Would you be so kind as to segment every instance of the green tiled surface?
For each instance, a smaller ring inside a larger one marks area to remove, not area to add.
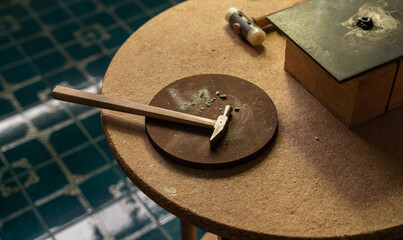
[[[52,70],[63,67],[66,62],[66,58],[62,53],[58,51],[54,51],[54,52],[39,57],[34,59],[33,60],[34,65],[38,68],[40,72],[44,74]]]
[[[37,208],[41,216],[47,225],[50,229],[55,228],[62,226],[75,219],[85,214],[85,210],[83,205],[80,202],[76,196],[68,195],[62,195],[42,205]]]
[[[120,178],[112,169],[108,169],[108,170],[97,175],[87,180],[80,185],[80,189],[91,205],[95,209],[96,209],[103,205],[107,203],[114,198],[114,194],[124,194],[129,190],[122,184],[119,185]],[[118,186],[111,191],[108,188],[113,185],[113,186]]]
[[[10,114],[14,112],[14,108],[10,102],[8,100],[4,99],[0,99],[0,104],[1,108],[0,110],[0,114],[3,116]]]
[[[17,174],[24,171],[29,170],[38,165],[50,159],[51,156],[42,143],[37,139],[33,139],[28,141],[8,150],[8,151],[4,152],[5,157],[7,158],[8,162],[11,166],[19,166],[14,168],[14,170]],[[21,159],[29,159],[29,166],[23,166],[23,164],[19,164],[21,161]]]
[[[100,113],[97,113],[84,119],[81,122],[88,132],[93,138],[103,135],[103,130],[101,120]]]
[[[23,214],[15,218],[4,224],[0,233],[0,237],[3,239],[34,239],[46,233],[44,228],[40,223],[38,219],[32,211]],[[24,229],[24,231],[20,230]]]
[[[53,132],[50,137],[49,141],[52,145],[53,147],[59,154],[85,143],[89,140],[82,131],[76,124],[71,124],[59,130]]]
[[[93,145],[89,145],[73,153],[64,157],[63,156],[63,160],[66,165],[69,169],[72,174],[79,175],[84,175],[88,174],[108,163],[105,160],[102,156],[98,149],[96,149]]]
[[[60,168],[55,162],[53,162],[43,167],[30,172],[20,177],[20,180],[26,189],[27,192],[33,201],[38,200],[51,194],[68,184],[67,180]]]
[[[15,66],[4,70],[3,72],[2,70],[2,74],[6,82],[12,84],[19,83],[23,83],[24,81],[34,77],[37,76],[38,72],[37,72],[33,63],[29,62],[25,62],[23,63]]]
[[[10,63],[11,62],[15,62],[23,59],[23,57],[16,47],[8,47],[8,48],[0,50],[0,65],[6,65]]]
[[[57,108],[57,109],[50,106],[41,104],[42,105],[36,106],[31,108],[31,112],[30,110],[28,110],[30,113],[41,110],[47,114],[43,114],[33,115],[31,119],[30,119],[34,126],[40,130],[48,129],[50,127],[55,125],[56,124],[61,123],[66,121],[69,117],[66,112],[62,109],[61,108]]]
[[[127,38],[147,21],[160,12],[179,3],[182,0],[28,0],[24,1],[4,0],[0,2],[0,208],[0,240],[37,239],[179,239],[179,226],[178,219],[157,205],[130,182],[114,160],[105,140],[98,109],[51,100],[50,94],[53,87],[60,84],[99,93],[105,72],[114,54]],[[199,229],[199,237],[203,232]]]
[[[20,104],[24,108],[33,104],[36,104],[40,102],[39,96],[40,92],[44,91],[47,87],[47,85],[41,81],[39,81],[22,88],[14,92],[14,95]]]
[[[28,203],[24,196],[19,189],[18,184],[14,181],[12,181],[8,183],[2,183],[2,189],[0,199],[1,204],[0,205],[0,217],[3,219],[7,217],[7,216],[24,208],[28,206]]]
[[[71,86],[79,86],[79,85],[87,82],[87,81],[84,75],[80,70],[73,68],[69,68],[67,69],[62,71],[48,78],[47,79],[52,86],[53,88],[55,85],[62,84],[67,84]]]

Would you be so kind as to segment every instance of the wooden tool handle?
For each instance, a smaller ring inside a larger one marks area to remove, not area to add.
[[[56,99],[84,105],[91,106],[123,112],[135,114],[169,121],[191,125],[201,127],[213,129],[216,121],[214,120],[197,116],[148,105],[117,99],[97,94],[90,93],[74,89],[61,86],[56,86],[52,93],[52,97]]]

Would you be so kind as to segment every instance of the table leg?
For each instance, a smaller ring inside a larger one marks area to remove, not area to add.
[[[180,219],[181,227],[181,240],[195,240],[197,239],[196,234],[196,227],[192,225],[188,222],[181,220]]]

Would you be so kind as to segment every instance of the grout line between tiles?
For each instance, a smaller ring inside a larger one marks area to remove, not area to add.
[[[162,226],[165,223],[175,218],[173,215],[169,214],[157,219],[140,199],[136,193],[131,190],[127,193],[107,203],[97,210],[93,209],[77,185],[81,182],[70,182],[70,178],[72,174],[64,162],[62,158],[92,144],[105,160],[109,164],[96,169],[85,175],[86,179],[112,168],[119,177],[127,185],[127,177],[118,170],[118,166],[110,159],[99,145],[99,141],[103,139],[103,135],[93,138],[80,121],[100,111],[96,109],[87,111],[78,115],[74,115],[68,106],[64,103],[62,107],[69,116],[68,120],[63,121],[43,130],[38,130],[24,113],[24,109],[19,104],[15,97],[11,96],[14,106],[17,106],[17,111],[28,125],[28,133],[23,137],[4,146],[0,147],[2,151],[36,138],[51,152],[52,158],[34,167],[33,169],[17,174],[13,171],[12,178],[18,180],[23,175],[36,170],[51,163],[56,162],[68,180],[69,184],[55,192],[43,198],[33,202],[23,185],[19,182],[19,187],[25,192],[24,197],[30,200],[30,207],[27,207],[28,211],[32,208],[43,226],[46,226],[46,231],[50,238],[54,239],[54,235],[73,225],[84,218],[89,216],[93,218],[101,229],[103,235],[110,236],[105,227],[95,213],[99,212],[106,207],[127,196],[133,197],[138,204],[145,210],[153,222],[130,236],[140,236],[157,227],[161,230],[165,237],[171,240],[172,238]],[[102,52],[79,61],[73,60],[63,48],[80,42],[75,39],[63,44],[58,44],[58,42],[53,36],[51,30],[55,29],[59,26],[50,27],[43,23],[39,15],[55,10],[57,8],[36,12],[29,6],[30,13],[34,12],[33,17],[42,27],[45,35],[49,37],[54,45],[54,49],[47,49],[51,52],[41,52],[35,55],[28,55],[21,46],[19,41],[14,38],[13,43],[20,47],[19,51],[23,51],[24,58],[19,64],[27,61],[33,64],[39,74],[22,83],[14,84],[10,84],[11,88],[4,87],[11,95],[16,90],[42,80],[46,83],[48,87],[51,86],[47,78],[53,75],[61,72],[73,66],[80,70],[88,81],[92,83],[97,83],[98,79],[91,76],[85,68],[90,61],[99,59],[105,55],[112,57],[116,51],[120,46],[109,49],[99,40],[95,38],[94,41],[102,50]],[[86,213],[54,231],[49,229],[36,207],[41,205],[69,191],[68,187],[76,187],[79,192],[76,196],[85,209]],[[64,127],[74,123],[77,125],[89,141],[60,154],[57,153],[49,141],[49,136],[54,132]],[[127,23],[127,21],[143,18],[135,16],[128,18],[125,22],[112,10],[129,2],[133,2],[141,7],[145,14],[151,18],[154,14],[152,10],[147,8],[139,1],[123,1],[110,7],[106,7],[97,0],[93,1],[98,5],[98,10],[105,10],[117,22],[104,28],[110,30],[121,27],[130,34],[132,29]],[[50,53],[59,51],[66,58],[66,63],[61,67],[46,73],[42,74],[32,62],[32,60]],[[68,24],[78,21],[83,25],[86,30],[93,32],[89,28],[80,21],[87,16],[85,15],[75,16],[69,8],[70,5],[80,1],[81,0],[72,0],[67,3],[58,1],[58,5],[72,16]],[[11,169],[7,160],[3,154],[0,154],[2,160],[9,169]],[[13,213],[3,220],[14,219],[18,212]],[[8,84],[4,78],[0,74],[0,82],[4,85]],[[88,16],[95,15],[101,11],[95,11],[88,14]],[[4,66],[0,66],[0,72],[5,69]],[[175,5],[175,1],[170,0],[171,5]],[[26,41],[33,38],[26,37]],[[64,26],[66,21],[59,25]],[[30,15],[26,20],[31,19]],[[12,65],[4,65],[7,67]],[[155,223],[155,227],[151,226]]]
[[[31,198],[27,192],[25,188],[19,179],[20,178],[17,178],[15,173],[13,169],[10,167],[8,162],[7,162],[5,157],[3,153],[1,151],[0,156],[1,160],[2,158],[3,163],[8,169],[22,194],[23,194],[29,205],[32,210],[42,226],[47,234],[53,239],[54,239],[52,234],[47,224],[38,210],[34,204]]]
[[[162,232],[165,237],[169,240],[172,240],[172,238],[166,231],[162,231],[165,229],[161,228],[161,224],[159,220],[152,214],[150,210],[146,205],[139,197],[134,191],[131,196],[138,202],[140,206],[146,210],[146,212],[152,220]],[[150,231],[152,230],[148,230],[147,232],[140,232],[138,235],[137,232],[131,235],[127,238],[136,238],[141,236]]]
[[[98,152],[99,153],[103,156],[105,155],[98,145],[94,140],[92,137],[81,123],[77,118],[71,111],[69,108],[65,107],[65,104],[62,104],[62,106],[69,116],[78,127],[80,130],[86,137],[89,140],[90,144],[94,146]],[[100,219],[95,215],[94,214],[94,219],[95,219],[101,232],[106,236],[111,237],[106,229],[106,228]],[[90,204],[88,202],[88,206],[86,206],[86,207],[91,209],[91,213],[94,210]],[[109,160],[105,162],[108,163],[112,168],[113,166]],[[85,195],[81,197],[85,198]],[[80,192],[81,194],[81,189]]]
[[[0,155],[3,160],[3,162],[6,167],[9,171],[17,185],[22,194],[23,194],[29,205],[38,219],[42,226],[49,235],[52,239],[54,237],[53,236],[47,224],[43,218],[34,204],[31,198],[27,192],[25,188],[21,183],[20,179],[17,176],[15,172],[11,167],[5,157],[3,153]],[[18,112],[22,112],[22,108],[13,95],[11,101],[11,102],[14,107]],[[20,52],[27,57],[26,53],[23,50],[19,44],[12,35],[9,39],[14,42],[13,44],[17,47]],[[37,132],[37,131],[34,125],[23,116],[24,119],[28,126],[28,134],[31,130],[31,132]],[[6,31],[7,35],[8,31]]]
[[[59,6],[67,12],[71,19],[73,19],[75,23],[77,23],[80,27],[80,29],[83,29],[92,33],[93,34],[92,30],[90,29],[76,16],[75,15],[66,5],[63,1],[59,0],[57,0]],[[114,56],[113,55],[95,36],[91,36],[93,37],[90,37],[92,41],[94,41],[96,45],[101,48],[101,51],[106,55],[110,57]]]

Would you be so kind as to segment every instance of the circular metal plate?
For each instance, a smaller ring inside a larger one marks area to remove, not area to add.
[[[212,130],[154,119],[146,118],[146,130],[152,144],[158,151],[172,160],[190,167],[203,168],[220,168],[233,166],[253,159],[268,146],[277,129],[277,111],[270,97],[261,89],[255,85],[245,80],[231,76],[215,74],[206,74],[187,77],[176,81],[161,90],[151,101],[150,105],[156,106],[216,120],[226,105],[231,105],[234,109],[239,107],[239,111],[233,111],[225,136],[214,150],[210,149],[209,140]],[[221,95],[226,94],[226,99]]]

